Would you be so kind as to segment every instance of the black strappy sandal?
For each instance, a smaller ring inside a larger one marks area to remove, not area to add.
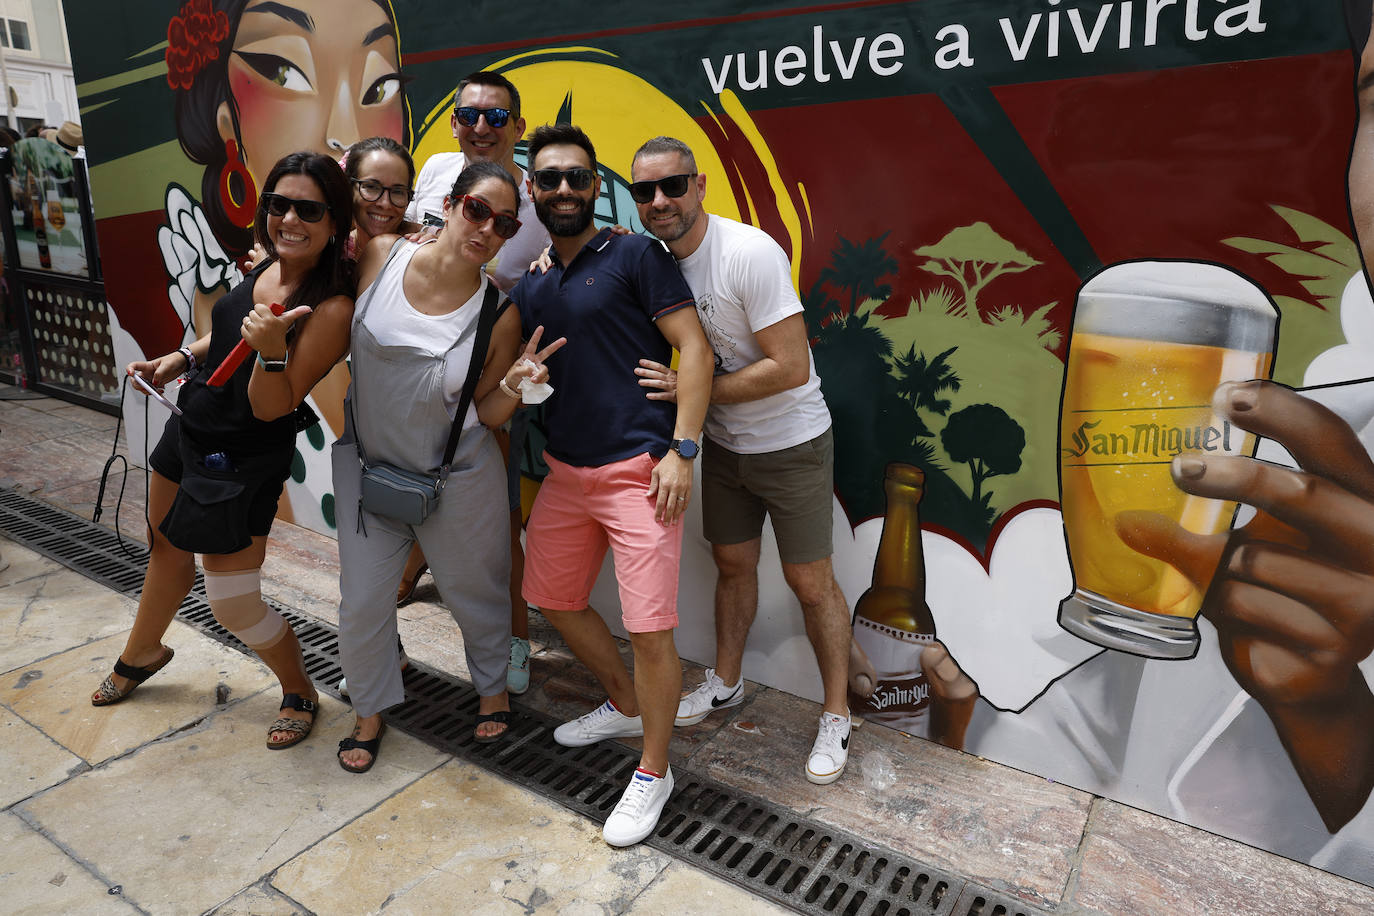
[[[488,744],[496,742],[502,739],[508,734],[511,720],[511,712],[507,710],[499,710],[488,714],[479,714],[476,718],[474,729],[474,740],[478,743]],[[478,734],[476,730],[482,724],[489,721],[493,721],[506,727],[494,735],[485,736]]]
[[[343,739],[339,743],[338,759],[341,768],[350,773],[360,774],[368,772],[378,759],[381,740],[386,730],[386,725],[383,721],[377,734],[373,739],[365,740],[360,740],[353,736]],[[354,766],[345,762],[341,756],[344,751],[360,749],[372,755],[367,763],[361,766]]]
[[[164,647],[165,652],[162,658],[153,664],[145,667],[134,667],[117,658],[113,668],[113,675],[107,675],[91,699],[92,706],[101,707],[119,703],[132,694],[137,687],[168,664],[175,654],[171,647]],[[122,691],[116,687],[113,681],[114,674],[132,682]]]
[[[280,710],[289,708],[297,711],[311,713],[310,721],[284,716],[274,721],[269,728],[266,745],[268,749],[277,750],[292,747],[308,738],[312,731],[318,711],[318,702],[304,698],[297,694],[284,694]],[[284,741],[274,742],[271,736],[277,732],[289,732],[292,736]]]

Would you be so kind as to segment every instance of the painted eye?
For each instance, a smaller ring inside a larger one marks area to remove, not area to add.
[[[254,70],[268,80],[288,90],[298,92],[311,92],[313,88],[308,79],[297,67],[284,58],[274,54],[256,53],[239,51],[237,55]]]
[[[365,91],[361,100],[361,104],[370,106],[382,104],[388,102],[399,93],[401,86],[401,78],[399,74],[393,73],[379,78]]]

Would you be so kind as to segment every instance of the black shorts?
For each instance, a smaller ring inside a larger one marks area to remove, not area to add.
[[[179,486],[178,498],[159,528],[174,546],[197,553],[231,553],[247,547],[254,536],[266,536],[270,531],[284,483],[290,471],[291,450],[265,456],[229,456],[238,468],[229,472],[207,469],[198,461],[198,451],[183,439],[179,418],[174,415],[168,418],[162,437],[147,459],[150,468]],[[192,476],[197,478],[197,494],[218,488],[223,491],[225,506],[213,495],[203,506],[182,491],[188,459],[197,463]]]

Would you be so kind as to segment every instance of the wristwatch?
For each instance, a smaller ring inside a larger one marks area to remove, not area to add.
[[[256,360],[266,372],[284,372],[287,366],[287,360],[285,357],[281,359],[263,359],[259,353]]]
[[[682,458],[686,460],[691,460],[696,458],[699,453],[699,447],[696,441],[692,439],[673,439],[670,443],[670,448],[676,452]]]

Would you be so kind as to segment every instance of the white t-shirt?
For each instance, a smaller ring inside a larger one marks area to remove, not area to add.
[[[526,174],[522,169],[519,184],[519,206],[517,216],[522,226],[514,238],[506,241],[497,256],[485,266],[487,273],[495,279],[499,288],[507,292],[526,272],[531,262],[537,259],[550,242],[548,233],[537,217],[526,187]],[[444,201],[466,163],[464,153],[434,153],[424,164],[416,180],[415,194],[406,212],[406,219],[419,224],[428,213],[442,220]]]
[[[698,249],[677,263],[694,295],[702,327],[715,354],[715,375],[735,372],[764,357],[754,334],[804,310],[792,285],[789,261],[779,245],[762,230],[716,215],[710,215],[705,235]],[[804,443],[824,433],[831,426],[831,417],[820,390],[820,382],[808,350],[810,376],[803,385],[757,400],[732,404],[711,404],[704,423],[707,436],[734,452],[749,454],[772,452]]]
[[[456,347],[453,342],[475,325],[479,317],[489,278],[485,277],[472,297],[453,311],[442,315],[430,315],[419,311],[410,304],[404,293],[403,279],[411,259],[421,246],[438,240],[431,239],[419,244],[405,242],[375,281],[359,295],[359,300],[368,297],[365,310],[360,308],[355,311],[355,321],[361,320],[380,345],[412,347],[434,357],[447,352],[443,383],[445,404],[451,417],[455,413],[469,369],[476,334],[472,333]],[[463,426],[465,430],[479,424],[475,400],[470,405]]]

